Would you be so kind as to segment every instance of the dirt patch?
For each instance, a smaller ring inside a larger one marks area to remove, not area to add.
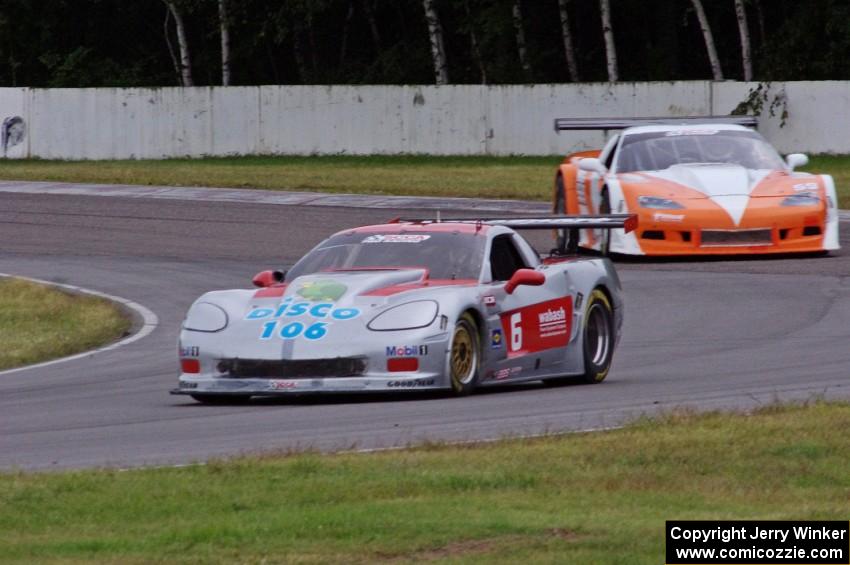
[[[554,528],[545,530],[545,534],[538,534],[522,535],[518,534],[496,537],[460,541],[451,543],[441,547],[400,555],[377,555],[378,559],[386,563],[393,563],[413,561],[432,561],[492,553],[501,548],[545,537],[555,537],[562,540],[571,541],[577,540],[580,536],[576,532],[563,528]]]

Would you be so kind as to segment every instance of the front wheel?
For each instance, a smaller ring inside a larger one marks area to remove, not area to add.
[[[611,214],[611,209],[609,193],[607,187],[602,190],[598,213],[601,215],[606,215]],[[601,235],[600,250],[603,255],[607,255],[610,250],[610,231],[604,231]]]
[[[594,289],[590,296],[586,307],[583,324],[583,341],[584,365],[585,371],[582,377],[584,382],[592,384],[602,382],[608,374],[612,360],[615,341],[615,330],[613,309],[608,298],[602,290]]]
[[[448,354],[448,368],[452,389],[456,395],[461,396],[471,393],[478,381],[479,375],[480,353],[480,340],[476,323],[472,315],[467,312],[460,317],[455,325]]]

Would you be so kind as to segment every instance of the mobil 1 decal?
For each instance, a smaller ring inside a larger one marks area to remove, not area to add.
[[[501,315],[501,326],[506,337],[507,355],[510,358],[559,347],[567,346],[571,330],[573,308],[572,297],[569,296],[530,305],[519,309],[506,312]]]

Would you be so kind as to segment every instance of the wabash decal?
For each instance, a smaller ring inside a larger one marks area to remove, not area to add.
[[[501,315],[501,323],[504,333],[507,337],[507,356],[511,358],[549,349],[567,346],[571,332],[572,316],[573,310],[572,297],[561,298],[531,305],[527,307],[507,312]]]

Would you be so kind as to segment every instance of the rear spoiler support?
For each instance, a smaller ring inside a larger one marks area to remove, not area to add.
[[[556,255],[576,254],[578,250],[579,235],[580,229],[601,229],[606,230],[606,236],[605,253],[610,247],[610,234],[612,229],[623,229],[627,233],[637,229],[638,218],[636,214],[608,214],[604,215],[550,215],[531,217],[493,218],[447,218],[435,220],[431,219],[398,219],[402,222],[409,222],[422,224],[447,222],[458,223],[473,223],[477,225],[504,226],[516,230],[562,230],[568,233],[569,237],[558,238],[559,245],[551,252]]]
[[[483,220],[490,225],[501,225],[515,229],[552,229],[561,230],[569,237],[561,237],[555,238],[559,245],[550,252],[554,255],[577,255],[581,229],[605,229],[605,243],[603,247],[603,254],[607,254],[610,247],[611,229],[624,229],[625,233],[631,232],[637,228],[637,214],[609,214],[607,215],[596,215],[552,216],[525,219]]]

